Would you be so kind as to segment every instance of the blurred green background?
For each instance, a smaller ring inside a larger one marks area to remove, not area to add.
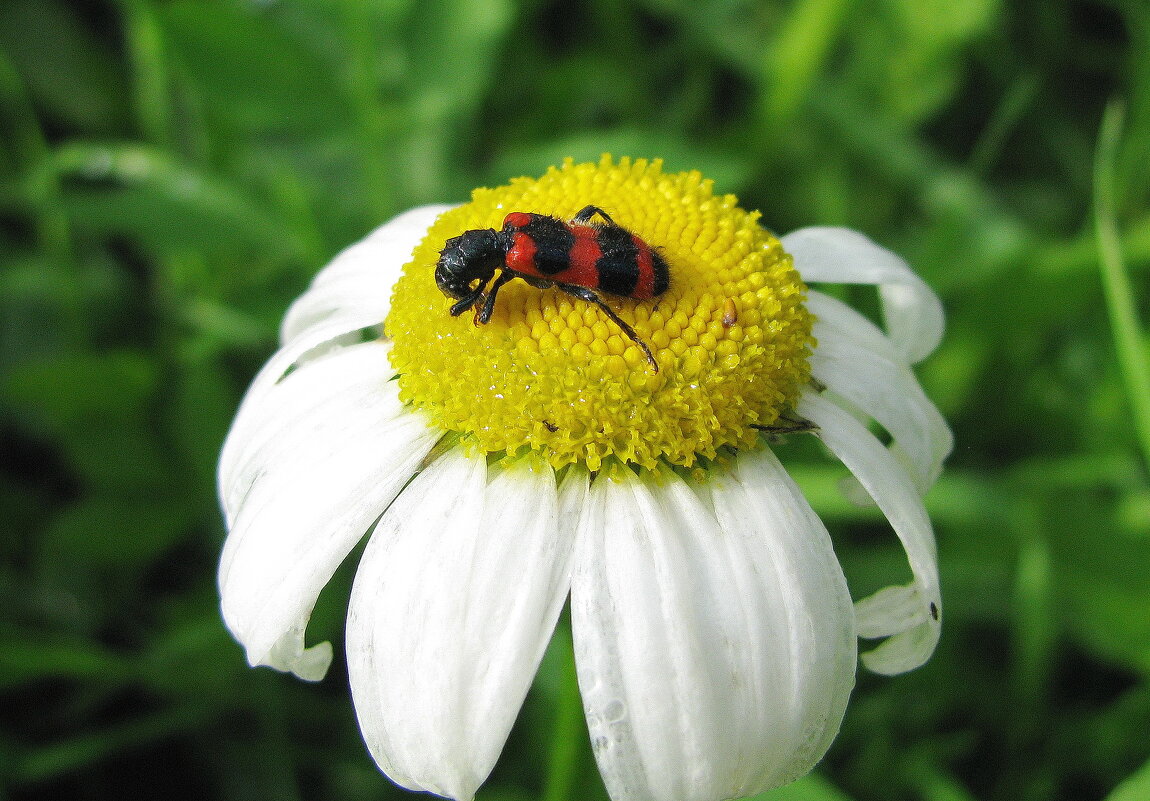
[[[243,389],[274,346],[278,318],[323,263],[388,217],[418,203],[465,200],[470,189],[601,153],[664,158],[667,170],[700,169],[780,233],[807,224],[848,224],[908,257],[945,299],[948,337],[919,373],[955,429],[957,448],[928,502],[940,542],[946,615],[941,649],[924,669],[891,680],[862,674],[839,739],[813,776],[767,797],[780,801],[1150,800],[1150,393],[1141,320],[1150,319],[1150,3],[978,0],[813,0],[804,3],[664,0],[516,3],[511,0],[219,0],[0,0],[0,799],[404,799],[374,767],[357,732],[340,656],[325,682],[313,686],[247,664],[218,619],[214,569],[223,534],[214,493],[215,456]],[[570,686],[570,644],[565,622],[482,799],[604,799]],[[875,512],[850,508],[833,489],[842,469],[798,447],[789,460],[829,524],[857,597],[906,573],[898,542]],[[349,569],[322,598],[310,635],[340,643]]]

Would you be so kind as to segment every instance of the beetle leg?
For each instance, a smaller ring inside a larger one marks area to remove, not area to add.
[[[658,373],[659,369],[656,361],[647,344],[640,339],[632,327],[618,316],[600,297],[594,290],[584,287],[574,285],[558,283],[556,287],[567,293],[582,300],[596,304],[631,340],[641,348],[652,368],[654,373]]]
[[[458,316],[475,305],[482,296],[486,282],[481,282],[476,288],[463,298],[451,306],[450,311],[451,316]]]
[[[481,310],[477,312],[474,321],[476,325],[486,324],[489,321],[492,314],[498,290],[506,283],[514,278],[516,274],[508,270],[504,270],[495,280],[492,284]]]
[[[609,215],[599,207],[592,205],[588,205],[577,213],[571,221],[578,224],[584,224],[589,222],[597,214],[603,218],[609,225],[615,225],[613,221]]]
[[[768,436],[793,433],[814,432],[818,431],[818,426],[811,421],[801,418],[793,419],[784,415],[780,415],[776,424],[767,426],[752,424],[749,427],[765,432]]]

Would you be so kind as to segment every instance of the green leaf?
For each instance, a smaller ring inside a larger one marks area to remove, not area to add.
[[[1000,11],[999,0],[895,0],[884,4],[885,13],[877,14],[865,7],[856,8],[854,22],[861,30],[854,40],[856,50],[851,77],[858,87],[865,86],[867,94],[875,93],[889,116],[909,123],[921,120],[951,99],[958,87],[964,64],[963,51],[979,38],[987,35]]]
[[[47,529],[41,540],[39,553],[41,577],[78,594],[89,592],[92,599],[105,601],[114,596],[135,591],[147,568],[188,533],[190,519],[186,495],[173,493],[170,498],[152,497],[145,500],[104,495],[85,498],[61,512]]]
[[[94,680],[102,684],[122,683],[136,674],[131,661],[119,655],[110,652],[85,638],[46,637],[42,631],[25,630],[7,625],[0,629],[0,688],[8,690],[31,681],[50,679]]]
[[[87,143],[75,143],[61,147],[55,154],[55,170],[70,180],[65,189],[65,204],[78,225],[99,235],[128,235],[155,253],[177,254],[188,251],[200,254],[246,247],[277,258],[300,254],[306,248],[275,211],[218,175],[205,173],[176,161],[164,152],[129,144],[96,145]]]
[[[516,5],[508,0],[446,0],[442,2],[417,5],[405,28],[402,40],[409,63],[404,75],[410,91],[409,102],[399,111],[405,118],[400,129],[393,120],[389,126],[398,133],[397,152],[392,156],[399,164],[399,175],[410,197],[418,201],[441,202],[444,198],[437,196],[455,170],[466,130],[495,79],[496,54],[511,32]]]
[[[811,88],[818,74],[824,69],[846,15],[847,3],[843,0],[817,0],[793,5],[779,25],[771,47],[767,52],[763,67],[763,119],[769,130],[776,130],[788,123]]]
[[[60,740],[35,749],[27,749],[17,755],[12,773],[16,780],[22,782],[42,782],[86,769],[91,769],[116,757],[126,756],[143,746],[168,740],[202,725],[210,711],[190,704],[179,707],[173,707],[145,713],[116,724],[103,726],[95,731],[70,732]]]
[[[96,354],[72,353],[21,365],[12,371],[1,388],[6,396],[59,434],[73,434],[78,429],[98,421],[105,425],[134,422],[142,417],[158,384],[157,368],[150,354],[130,349]]]
[[[284,18],[274,5],[233,2],[206,2],[202,0],[180,0],[160,5],[158,18],[174,63],[179,65],[182,79],[194,87],[209,114],[222,117],[248,136],[254,129],[266,132],[343,129],[352,121],[346,91],[342,85],[338,46],[325,55],[283,23]]]
[[[155,435],[150,410],[159,380],[158,367],[146,353],[123,350],[100,354],[72,353],[14,366],[0,387],[0,393],[19,414],[23,427],[52,442],[62,451],[72,468],[92,486],[119,492],[153,490],[170,486],[171,479],[166,466],[169,461]]]
[[[1106,796],[1105,801],[1144,801],[1150,797],[1150,760],[1128,777],[1110,793]]]
[[[1057,574],[1053,581],[1060,589],[1066,623],[1081,642],[1100,656],[1150,676],[1150,560],[1150,537],[1146,536],[1146,525],[1128,532],[1115,527],[1110,506],[1082,494],[1073,496],[1073,511],[1066,496],[1056,500],[1059,525],[1051,529],[1052,553]]]
[[[446,0],[437,3],[418,5],[404,37],[411,49],[412,68],[407,74],[424,98],[421,108],[434,115],[456,116],[476,106],[494,76],[496,50],[510,33],[516,5],[508,0]]]
[[[0,44],[23,75],[35,102],[49,119],[98,135],[110,135],[121,132],[127,127],[127,81],[109,39],[98,36],[79,14],[79,6],[52,0],[7,0],[0,4]]]

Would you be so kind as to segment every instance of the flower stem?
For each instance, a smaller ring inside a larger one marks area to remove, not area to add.
[[[1114,182],[1115,163],[1124,114],[1123,104],[1113,100],[1106,108],[1101,127],[1094,165],[1094,213],[1102,280],[1119,363],[1132,411],[1132,423],[1146,462],[1150,465],[1150,360],[1146,351],[1144,338],[1136,313],[1131,286],[1122,255],[1120,238],[1115,217]]]

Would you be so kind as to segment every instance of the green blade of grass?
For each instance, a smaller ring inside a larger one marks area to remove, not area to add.
[[[121,0],[120,7],[124,25],[123,36],[132,71],[132,90],[135,114],[140,131],[148,142],[160,147],[174,146],[174,141],[169,102],[167,67],[161,32],[151,5],[137,0]]]
[[[38,244],[49,258],[61,264],[70,264],[73,259],[70,222],[60,203],[59,177],[56,171],[46,167],[50,157],[50,149],[40,121],[21,75],[4,52],[0,48],[0,118],[6,126],[4,130],[4,153],[0,159],[12,159],[24,172],[21,190],[34,208],[34,220],[32,224]],[[12,201],[5,198],[5,205]]]
[[[1131,407],[1132,423],[1146,462],[1150,465],[1150,361],[1145,346],[1145,341],[1135,309],[1133,293],[1123,259],[1115,211],[1114,167],[1123,123],[1124,110],[1121,102],[1111,102],[1105,111],[1100,131],[1094,166],[1094,212],[1102,282],[1120,367]]]
[[[763,126],[769,131],[777,131],[786,125],[798,109],[812,84],[830,57],[833,45],[841,29],[848,5],[838,0],[816,0],[794,6],[780,25],[775,35],[773,47],[768,49],[763,69],[764,86],[760,114]]]

